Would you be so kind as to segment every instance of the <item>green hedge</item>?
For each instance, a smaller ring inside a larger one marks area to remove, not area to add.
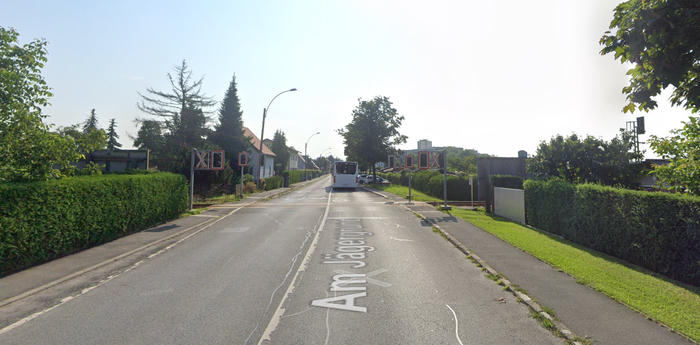
[[[302,182],[303,180],[304,173],[306,172],[310,179],[318,177],[321,175],[321,171],[317,170],[294,170],[290,171],[283,171],[282,176],[288,175],[290,178],[290,185],[295,183]]]
[[[524,180],[521,176],[507,175],[492,175],[489,177],[490,181],[490,185],[493,187],[498,187],[516,189],[523,189],[523,184]]]
[[[0,275],[4,275],[87,248],[104,243],[177,217],[188,208],[188,191],[186,179],[181,175],[165,173],[143,175],[100,175],[31,183],[0,183]]]
[[[267,178],[264,179],[265,183],[265,190],[267,191],[272,190],[283,187],[283,177],[281,176],[275,176]]]
[[[439,171],[431,170],[423,170],[411,174],[411,188],[432,196],[439,198],[443,198],[444,190],[444,177]],[[455,175],[447,175],[447,199],[454,201],[466,201],[471,200],[471,188],[469,185],[469,176]],[[408,186],[408,171],[404,170],[399,173],[383,173],[377,174],[394,184]],[[474,184],[474,191],[476,195],[477,189],[477,176],[472,176]]]
[[[674,279],[698,286],[700,282],[700,198],[683,195],[637,191],[594,185],[575,185],[562,182],[546,182],[529,180],[524,183],[526,210],[530,225],[561,236],[568,240],[641,266]]]

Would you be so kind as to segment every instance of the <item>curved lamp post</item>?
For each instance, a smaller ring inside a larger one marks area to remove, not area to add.
[[[267,113],[271,104],[274,100],[276,98],[282,94],[288,92],[297,91],[296,87],[288,90],[281,92],[274,97],[272,99],[268,105],[266,109],[265,107],[263,113],[262,127],[261,132],[259,149],[261,160],[259,163],[260,169],[258,179],[259,181],[262,177],[263,173],[262,169],[264,161],[264,157],[262,147],[263,147],[264,133],[265,121]]]
[[[313,136],[320,134],[320,132],[319,132],[312,134],[308,139],[305,144],[305,153],[304,157],[308,160],[309,158],[307,154],[307,149],[308,143]],[[304,174],[306,180],[307,176],[307,174],[306,169],[307,171],[307,165],[305,161],[305,165]]]

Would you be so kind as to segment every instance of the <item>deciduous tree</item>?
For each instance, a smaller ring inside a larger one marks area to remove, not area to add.
[[[627,73],[630,77],[630,85],[622,89],[629,102],[624,108],[624,112],[632,111],[636,109],[648,111],[657,107],[657,102],[651,99],[668,86],[674,87],[670,100],[674,106],[682,106],[695,112],[700,111],[700,46],[700,2],[695,0],[629,0],[620,4],[615,8],[609,31],[599,41],[604,47],[600,54],[614,53],[616,59],[620,59],[621,63],[632,63],[633,67]]]
[[[357,161],[360,165],[373,170],[373,175],[376,175],[375,166],[376,162],[384,161],[388,155],[396,151],[395,146],[406,142],[408,137],[400,134],[398,130],[404,117],[400,116],[387,97],[381,96],[375,96],[372,100],[368,101],[359,100],[358,106],[352,111],[352,121],[343,128],[335,131],[343,137],[345,146],[344,153],[348,160]]]
[[[49,104],[48,100],[52,95],[41,74],[41,70],[47,61],[46,41],[42,39],[22,45],[18,43],[19,34],[13,28],[7,29],[0,27],[0,180],[24,181],[43,180],[60,177],[60,171],[55,167],[66,167],[81,156],[74,149],[74,144],[71,140],[49,131],[50,127],[42,121],[47,116],[42,113],[42,108]]]
[[[652,135],[649,140],[650,147],[663,158],[670,160],[670,164],[655,167],[654,174],[667,184],[670,189],[675,190],[684,190],[695,195],[700,195],[700,118],[691,116],[689,122],[684,122],[684,128],[671,131],[676,135],[666,138],[662,138]]]
[[[641,163],[635,163],[641,154],[631,152],[633,144],[631,136],[623,132],[621,137],[616,137],[609,142],[588,135],[582,140],[575,134],[565,138],[559,134],[548,142],[542,141],[538,147],[536,154],[528,163],[528,171],[545,178],[559,178],[572,183],[599,183],[612,186],[616,185],[634,189],[638,185],[637,180],[641,174],[643,166]]]

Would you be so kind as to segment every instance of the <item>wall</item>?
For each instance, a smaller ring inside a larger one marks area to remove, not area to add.
[[[506,158],[498,157],[478,157],[478,199],[486,202],[486,211],[491,213],[491,188],[489,179],[491,175],[509,175],[526,177],[526,172],[525,167],[526,161],[525,157]]]
[[[524,190],[498,187],[494,187],[494,214],[525,224],[525,213]]]

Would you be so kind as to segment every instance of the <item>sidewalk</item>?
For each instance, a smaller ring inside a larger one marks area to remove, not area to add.
[[[580,338],[589,337],[594,344],[682,344],[687,345],[692,343],[683,337],[674,333],[602,294],[586,286],[577,283],[571,276],[561,272],[527,253],[486,232],[466,221],[437,210],[434,206],[421,202],[415,202],[411,205],[406,205],[407,200],[399,196],[385,192],[373,191],[398,204],[402,204],[420,215],[454,240],[458,246],[478,256],[488,265],[507,278],[510,282],[518,285],[528,292],[528,296],[538,302],[529,304],[545,306],[555,311],[564,329],[567,329]],[[527,296],[520,296],[523,300],[527,300]]]
[[[294,184],[287,188],[282,188],[253,194],[240,201],[233,203],[215,205],[200,214],[177,219],[133,234],[71,255],[0,278],[0,308],[61,283],[99,268],[125,257],[136,254],[170,240],[180,237],[204,227],[237,208],[247,206],[260,200],[272,197],[317,181],[327,176],[323,176],[319,178]]]

